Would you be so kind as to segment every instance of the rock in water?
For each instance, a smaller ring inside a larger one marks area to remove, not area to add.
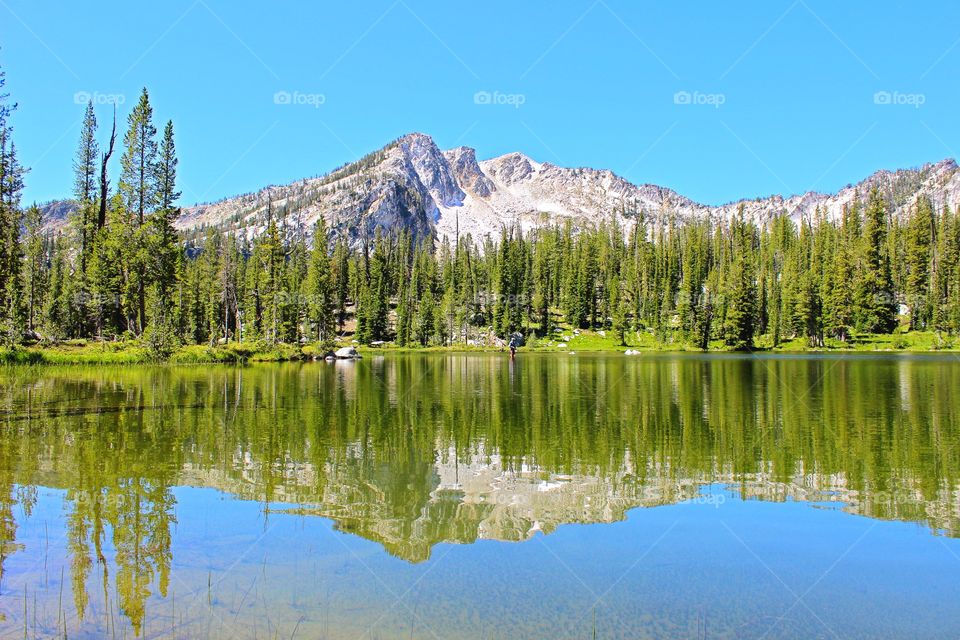
[[[336,358],[341,359],[358,359],[361,357],[355,348],[351,346],[346,346],[348,347],[343,347],[337,350],[335,353]]]

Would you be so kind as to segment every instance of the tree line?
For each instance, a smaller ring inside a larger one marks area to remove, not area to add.
[[[257,226],[241,226],[237,233],[180,234],[173,225],[178,216],[177,159],[172,121],[158,134],[146,88],[127,118],[116,185],[112,187],[107,167],[117,142],[116,110],[102,145],[94,105],[87,104],[73,167],[76,209],[64,230],[50,234],[36,205],[20,210],[24,170],[19,164],[8,119],[15,106],[3,95],[0,132],[0,328],[7,345],[29,340],[139,339],[162,355],[181,344],[320,342],[328,348],[346,336],[365,344],[391,340],[400,346],[486,344],[515,332],[549,336],[560,326],[609,331],[624,345],[634,332],[648,332],[664,343],[746,350],[803,337],[812,346],[905,328],[952,335],[960,331],[960,214],[920,197],[905,218],[894,216],[889,202],[876,187],[854,199],[836,221],[820,210],[798,222],[783,214],[761,224],[746,218],[742,207],[731,220],[679,220],[629,207],[584,229],[566,221],[523,232],[519,227],[502,228],[498,238],[462,236],[437,242],[400,230],[351,242],[330,230],[322,217],[307,234],[298,213],[269,203]]]

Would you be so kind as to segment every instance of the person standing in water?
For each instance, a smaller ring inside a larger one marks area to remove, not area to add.
[[[519,345],[519,341],[517,335],[512,335],[508,344],[510,350],[511,360],[515,358],[516,349]]]

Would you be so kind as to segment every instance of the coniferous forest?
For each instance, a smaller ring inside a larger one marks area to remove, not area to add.
[[[960,214],[919,200],[905,220],[894,216],[882,192],[866,192],[835,221],[822,214],[796,223],[784,215],[759,225],[739,214],[731,221],[661,222],[669,217],[632,211],[636,223],[626,231],[611,217],[589,229],[556,224],[525,232],[505,227],[496,238],[458,237],[454,242],[419,241],[403,232],[351,242],[330,232],[322,219],[309,233],[292,221],[291,211],[272,207],[259,234],[179,233],[174,224],[180,212],[174,127],[170,121],[159,127],[146,88],[128,114],[100,113],[87,104],[74,161],[73,194],[78,206],[64,230],[48,232],[38,206],[21,207],[20,196],[29,169],[20,166],[11,122],[16,106],[4,93],[0,125],[0,306],[2,338],[8,349],[26,343],[55,344],[70,340],[135,341],[160,359],[183,345],[252,344],[317,344],[327,351],[339,342],[393,343],[399,346],[490,345],[517,331],[529,337],[553,336],[558,329],[593,329],[626,346],[639,334],[678,348],[751,350],[800,339],[809,347],[844,346],[864,335],[934,331],[937,345],[947,347],[960,329]],[[120,175],[110,175],[110,159],[119,156]]]

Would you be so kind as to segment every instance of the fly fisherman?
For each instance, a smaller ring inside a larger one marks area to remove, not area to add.
[[[516,350],[520,344],[520,340],[518,334],[514,333],[511,337],[508,345],[510,350],[511,358],[512,359],[516,358],[515,357]]]

